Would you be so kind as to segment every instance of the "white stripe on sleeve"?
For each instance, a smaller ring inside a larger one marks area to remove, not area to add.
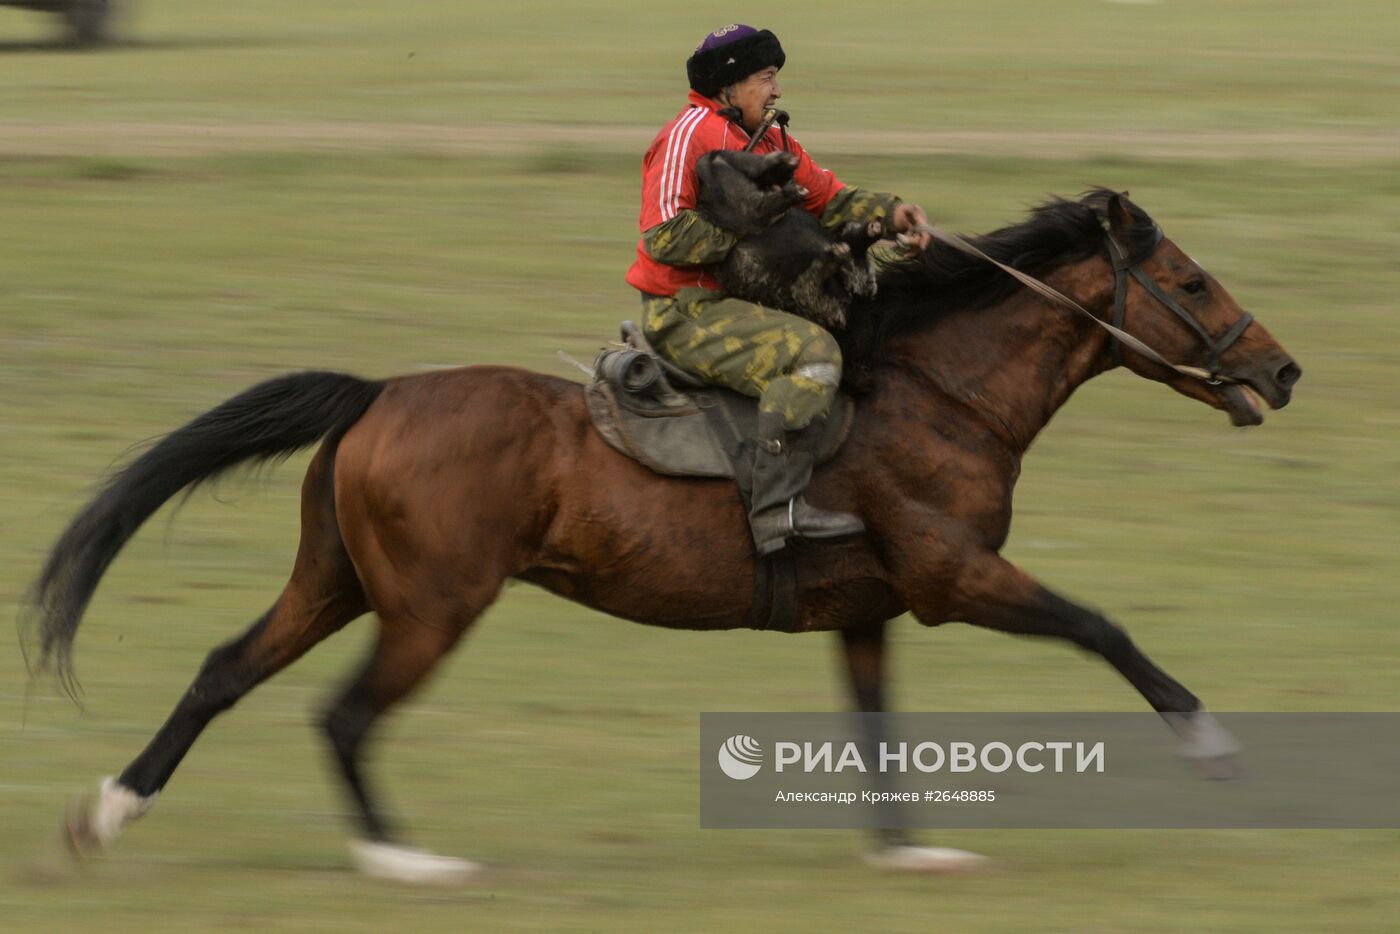
[[[667,219],[666,214],[666,208],[670,187],[674,153],[683,135],[686,124],[697,118],[699,108],[693,108],[677,118],[668,137],[663,166],[663,170],[658,201],[658,207],[661,212],[663,221]]]
[[[689,121],[685,129],[685,133],[672,157],[670,168],[671,172],[669,196],[663,189],[662,217],[663,221],[671,219],[677,213],[679,196],[682,187],[689,142],[697,127],[703,122],[709,111],[702,108],[696,108],[697,117]]]

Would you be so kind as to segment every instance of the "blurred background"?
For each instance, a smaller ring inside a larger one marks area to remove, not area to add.
[[[1306,372],[1291,406],[1250,432],[1160,386],[1114,372],[1083,388],[1028,455],[1008,555],[1046,583],[1117,618],[1155,659],[1218,710],[1397,710],[1400,371],[1400,7],[1380,0],[1207,0],[774,3],[692,11],[622,2],[397,3],[148,0],[119,7],[111,44],[77,52],[59,15],[0,7],[0,609],[12,619],[47,547],[115,458],[262,378],[298,368],[335,368],[377,377],[448,364],[507,363],[567,375],[555,351],[587,359],[637,307],[622,277],[634,251],[642,150],[685,101],[684,59],[706,32],[736,18],[775,30],[789,54],[781,80],[794,134],[839,177],[923,203],[937,223],[969,233],[1004,225],[1044,198],[1101,184],[1127,190],[1293,352]],[[80,880],[45,871],[66,801],[124,765],[150,738],[213,645],[239,632],[276,597],[295,551],[301,456],[270,475],[196,495],[174,523],[159,514],[112,567],[76,645],[83,711],[41,683],[29,703],[18,649],[0,653],[0,929],[137,931],[248,928],[271,930],[558,930],[1391,931],[1400,912],[1396,832],[952,832],[923,839],[990,854],[996,869],[976,879],[886,878],[858,864],[864,838],[845,832],[699,831],[696,757],[699,710],[836,710],[846,704],[829,637],[659,632],[600,616],[528,587],[511,588],[433,683],[380,734],[378,781],[417,843],[489,863],[490,872],[464,891],[422,892],[365,882],[349,872],[342,806],[312,719],[368,642],[372,621],[357,622],[210,727],[149,817]],[[907,617],[894,624],[894,704],[907,711],[1138,710],[1142,702],[1106,665],[1064,648],[953,626],[925,631]]]

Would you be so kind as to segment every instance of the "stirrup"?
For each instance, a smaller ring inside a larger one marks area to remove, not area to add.
[[[856,517],[848,514],[819,509],[806,502],[799,495],[789,498],[785,516],[785,527],[780,528],[781,533],[761,542],[755,541],[756,552],[761,557],[775,553],[793,542],[834,543],[857,537],[866,531],[863,523]],[[800,500],[800,506],[826,521],[826,529],[817,524],[800,529],[798,514]],[[769,512],[776,512],[782,507],[776,507]]]

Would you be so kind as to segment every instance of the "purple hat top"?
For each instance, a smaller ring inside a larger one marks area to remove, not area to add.
[[[701,44],[696,47],[696,52],[709,51],[731,43],[757,34],[758,30],[750,26],[742,24],[729,24],[707,35]]]

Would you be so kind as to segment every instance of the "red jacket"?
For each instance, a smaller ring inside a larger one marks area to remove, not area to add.
[[[694,165],[702,154],[719,149],[743,149],[750,139],[742,128],[717,112],[722,105],[691,90],[688,107],[662,129],[646,151],[643,162],[642,204],[638,228],[643,232],[674,217],[680,210],[695,209],[699,185]],[[689,287],[720,288],[719,283],[699,266],[678,266],[663,264],[652,258],[639,238],[637,256],[626,276],[628,283],[643,292],[658,295],[674,295],[678,289]],[[795,140],[788,136],[789,150],[800,158],[793,178],[809,192],[802,207],[819,217],[832,198],[845,187],[837,177],[816,165]],[[759,154],[782,149],[781,131],[774,126],[753,150]]]

